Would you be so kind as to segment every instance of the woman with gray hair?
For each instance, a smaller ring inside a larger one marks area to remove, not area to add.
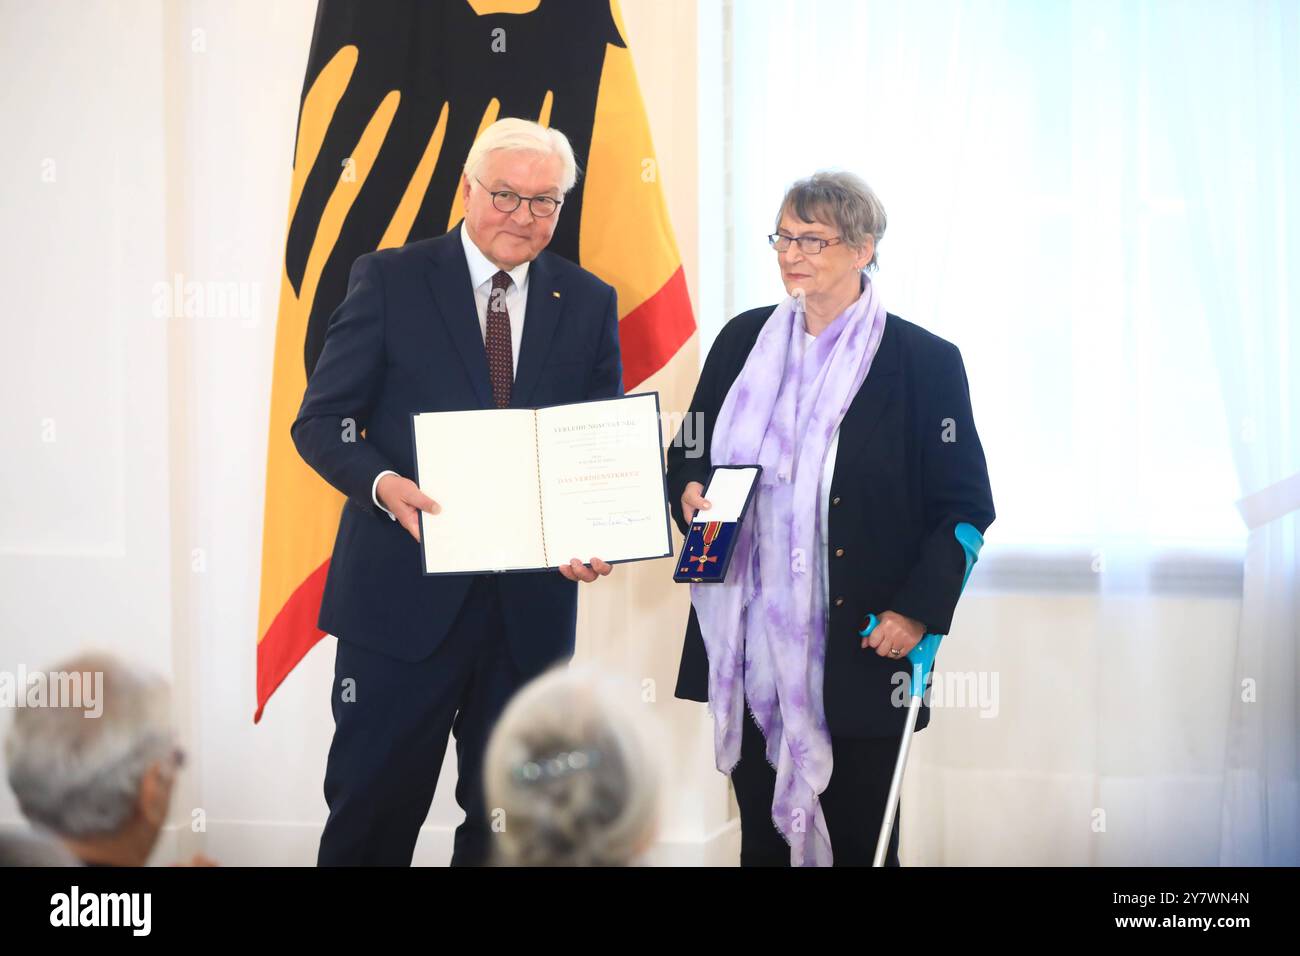
[[[964,366],[956,346],[886,311],[870,275],[887,222],[881,202],[864,182],[848,172],[820,172],[791,186],[780,204],[770,241],[788,298],[738,315],[723,328],[710,349],[687,417],[703,440],[688,445],[680,434],[668,451],[668,481],[674,519],[685,535],[698,511],[705,522],[710,504],[702,495],[713,465],[761,465],[755,500],[738,534],[727,578],[723,583],[692,584],[692,601],[676,696],[709,703],[714,718],[716,766],[731,776],[741,813],[741,865],[870,865],[885,809],[897,744],[906,719],[908,654],[926,633],[947,634],[963,581],[966,557],[953,532],[964,521],[983,532],[995,518],[985,459],[975,428]],[[897,815],[886,863],[898,865]],[[880,621],[868,639],[858,635],[869,613]],[[922,707],[915,729],[928,725],[928,707]]]
[[[634,687],[625,687],[589,668],[555,668],[525,686],[507,707],[494,730],[485,760],[485,790],[498,864],[520,866],[620,866],[640,863],[654,838],[658,823],[660,754],[646,723],[650,719]]]

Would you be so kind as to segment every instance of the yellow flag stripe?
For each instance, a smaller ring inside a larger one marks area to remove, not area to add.
[[[497,120],[500,107],[499,99],[493,97],[485,109],[474,138],[475,142],[485,129]],[[447,225],[447,230],[452,229],[463,217],[464,213],[463,194],[459,184],[454,192],[452,204]]]
[[[579,237],[581,265],[616,287],[621,319],[659,291],[682,264],[668,217],[649,129],[629,49],[610,46],[607,50],[597,102],[583,198],[583,216]]]
[[[308,259],[302,286],[301,301],[309,307],[314,300],[317,286],[325,265],[336,244],[347,216],[367,179],[399,103],[400,92],[395,90],[387,94],[368,122],[356,147],[341,171],[339,179],[324,208]]]
[[[304,99],[297,141],[289,209],[291,222],[296,211],[308,174],[314,166],[331,120],[355,69],[358,58],[357,46],[348,46],[340,49],[320,73]]]
[[[378,246],[379,249],[397,247],[406,243],[416,216],[427,192],[434,171],[442,150],[449,114],[449,103],[444,102],[438,121],[423,154],[396,210]]]
[[[336,528],[328,516],[337,515],[343,498],[298,457],[288,432],[307,384],[302,353],[310,312],[323,267],[340,234],[346,216],[370,172],[399,102],[396,90],[385,97],[368,122],[328,201],[313,240],[300,295],[295,295],[286,271],[282,273],[272,386],[263,535],[262,584],[259,606],[259,642],[288,598],[329,555]],[[300,157],[294,171],[296,205],[310,165],[297,166],[316,156],[351,75],[350,61],[340,53],[319,76],[305,100],[300,129]]]

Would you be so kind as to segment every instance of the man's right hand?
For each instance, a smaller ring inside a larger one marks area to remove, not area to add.
[[[704,489],[703,483],[693,481],[687,484],[681,498],[682,512],[688,524],[692,522],[697,511],[702,509],[706,510],[711,507],[711,503],[706,499],[702,497]]]
[[[441,509],[437,502],[425,495],[412,480],[393,474],[387,474],[380,479],[376,488],[376,496],[380,502],[411,535],[418,543],[420,539],[419,511],[423,511],[432,515],[438,514]]]

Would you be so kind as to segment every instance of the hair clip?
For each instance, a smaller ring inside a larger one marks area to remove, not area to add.
[[[528,784],[535,783],[543,778],[555,779],[577,771],[589,769],[598,765],[600,761],[600,751],[590,750],[562,751],[536,760],[531,760],[514,769],[513,774],[516,780]]]

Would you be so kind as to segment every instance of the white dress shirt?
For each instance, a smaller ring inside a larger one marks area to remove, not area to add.
[[[488,259],[469,237],[467,226],[462,222],[460,234],[472,285],[482,338],[486,344],[487,313],[493,278],[500,269]],[[526,261],[507,272],[512,281],[506,292],[505,306],[510,318],[511,343],[513,374],[517,376],[517,372],[527,301],[527,289],[530,262]],[[377,485],[384,475],[397,473],[387,470],[379,473],[372,482],[372,499],[375,505],[389,515],[390,519],[395,520],[395,516],[382,505],[377,497]]]
[[[486,343],[486,321],[492,278],[500,269],[488,259],[469,237],[467,228],[463,224],[460,232],[475,298],[481,335]],[[513,282],[507,290],[505,304],[510,318],[513,372],[517,373],[523,326],[525,318],[528,278],[530,262],[526,261],[507,272]]]

